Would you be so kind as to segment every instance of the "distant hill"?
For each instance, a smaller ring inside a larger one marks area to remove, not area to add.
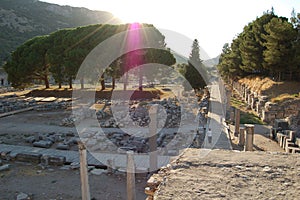
[[[176,62],[177,64],[188,63],[188,58],[185,57],[181,55],[176,52],[171,50],[171,52],[174,56],[176,60]]]
[[[203,63],[206,67],[210,68],[214,67],[219,64],[220,55],[219,57],[218,55],[217,57],[203,61]]]
[[[35,0],[0,0],[0,66],[9,56],[10,52],[16,49],[16,48],[27,40],[35,36],[48,34],[59,29],[75,27],[93,24],[119,24],[121,21],[113,16],[111,13],[102,11],[94,11],[84,8],[78,8],[67,6],[63,6],[42,2]]]
[[[216,67],[216,66],[219,62],[219,60],[220,56],[217,56],[217,57],[209,59],[203,61],[203,63],[207,68],[211,68]],[[173,54],[176,60],[176,63],[179,64],[184,63],[188,63],[188,58],[184,57],[185,56],[180,55],[174,51],[171,51]]]

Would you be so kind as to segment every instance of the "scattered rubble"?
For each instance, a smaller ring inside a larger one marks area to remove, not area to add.
[[[32,107],[37,105],[37,102],[32,98],[27,99],[23,98],[20,98],[16,95],[8,95],[10,96],[6,96],[0,97],[0,113],[5,113],[9,112],[26,108]]]
[[[30,200],[31,199],[29,195],[25,193],[22,192],[18,194],[16,198],[16,200]]]
[[[19,96],[15,94],[12,95],[0,96],[0,114],[2,113],[6,113],[10,112],[24,109],[29,108],[34,108],[34,110],[39,111],[48,111],[53,110],[66,109],[70,107],[71,105],[71,100],[72,99],[68,98],[63,99],[63,98],[58,99],[53,97],[46,98],[42,98],[36,97],[37,98],[29,97]]]
[[[5,164],[5,165],[0,166],[0,172],[9,170],[10,169],[10,165],[9,164]]]
[[[78,108],[76,109],[74,108],[71,116],[68,117],[63,119],[60,125],[61,126],[70,127],[74,127],[76,123],[78,123],[84,119],[93,117],[95,114],[95,110],[90,109]]]
[[[57,110],[61,110],[66,109],[70,107],[71,107],[72,103],[69,101],[55,101],[55,102],[43,104],[38,106],[38,107],[35,108],[36,111],[44,111]]]
[[[102,169],[93,169],[93,171],[92,169],[90,173],[94,175],[100,175],[106,172],[106,170]]]

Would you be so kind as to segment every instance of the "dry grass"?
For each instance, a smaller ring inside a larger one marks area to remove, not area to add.
[[[251,76],[244,78],[238,81],[251,87],[253,91],[258,92],[256,93],[261,94],[261,92],[269,89],[273,87],[274,83],[275,84],[277,83],[275,82],[269,78],[268,77],[264,78],[253,76]]]
[[[278,96],[271,99],[272,102],[275,103],[281,103],[285,101],[290,100],[298,99],[299,97],[299,95],[297,94],[290,95],[292,94],[288,94],[284,93],[286,94],[282,94]]]
[[[268,77],[264,78],[257,77],[253,76],[250,76],[239,80],[240,83],[247,85],[251,88],[252,91],[257,93],[261,95],[265,95],[275,99],[277,98],[284,100],[284,98],[296,98],[298,97],[294,94],[299,94],[300,90],[300,83],[298,82],[293,81],[287,82],[275,82],[269,78]]]

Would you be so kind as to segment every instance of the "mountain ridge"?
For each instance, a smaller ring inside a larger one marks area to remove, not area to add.
[[[36,0],[1,0],[0,5],[0,67],[9,57],[10,53],[27,40],[38,35],[46,35],[51,33],[60,29],[69,28],[94,24],[119,24],[122,22],[113,16],[113,14],[106,11],[95,11],[80,7],[62,6]]]

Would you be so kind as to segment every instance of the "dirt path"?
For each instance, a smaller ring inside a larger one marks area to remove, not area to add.
[[[255,125],[255,131],[253,144],[254,148],[254,151],[258,151],[277,152],[284,152],[284,151],[279,145],[276,141],[272,140],[269,136],[269,132],[270,126],[262,125]],[[239,146],[238,143],[238,137],[235,137],[233,133],[234,127],[235,126],[230,125],[231,135],[231,142],[234,150],[244,151],[243,147]]]

